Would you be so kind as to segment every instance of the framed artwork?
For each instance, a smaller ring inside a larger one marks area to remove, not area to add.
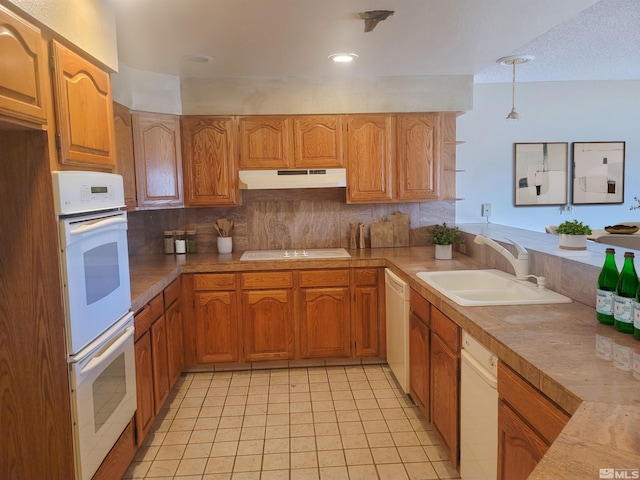
[[[514,206],[553,205],[567,205],[568,197],[568,142],[548,142],[546,143],[514,143]]]
[[[624,176],[625,142],[573,142],[573,161],[572,204],[615,204],[624,202]]]

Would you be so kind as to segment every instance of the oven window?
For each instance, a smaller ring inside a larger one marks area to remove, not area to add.
[[[84,265],[86,297],[86,305],[89,305],[106,297],[112,292],[118,288],[120,284],[120,271],[118,255],[118,246],[116,241],[93,248],[84,253]]]
[[[98,432],[103,425],[107,422],[114,411],[118,408],[125,396],[126,392],[126,375],[125,354],[123,352],[106,368],[92,384],[93,394],[93,405],[95,432]]]

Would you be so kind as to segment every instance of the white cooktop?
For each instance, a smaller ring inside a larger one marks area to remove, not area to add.
[[[343,248],[328,248],[326,249],[301,249],[279,250],[267,250],[245,251],[239,261],[281,260],[293,260],[316,259],[350,258],[350,254]]]

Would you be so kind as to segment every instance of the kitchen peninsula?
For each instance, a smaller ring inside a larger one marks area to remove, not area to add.
[[[552,479],[598,478],[600,468],[640,468],[640,382],[629,372],[615,368],[611,360],[602,360],[596,356],[596,335],[608,337],[617,344],[640,353],[640,342],[597,323],[594,313],[595,281],[604,257],[604,246],[590,245],[587,252],[575,253],[556,252],[556,239],[550,236],[507,227],[480,224],[460,226],[465,234],[466,255],[456,252],[452,261],[434,261],[432,246],[351,250],[351,259],[313,261],[302,264],[293,261],[273,263],[239,261],[242,252],[221,256],[208,253],[183,257],[142,255],[131,257],[133,309],[140,308],[182,274],[266,270],[362,267],[370,268],[387,267],[403,278],[416,292],[495,353],[500,359],[572,417],[532,474],[531,479]],[[419,271],[488,268],[499,268],[510,272],[508,263],[493,251],[474,245],[471,239],[475,233],[483,233],[501,242],[508,235],[529,249],[531,273],[547,276],[549,287],[574,299],[573,303],[557,305],[479,307],[462,307],[442,297],[414,275]]]

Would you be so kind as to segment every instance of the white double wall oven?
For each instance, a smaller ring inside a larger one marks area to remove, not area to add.
[[[60,255],[65,312],[67,350],[72,404],[76,473],[77,479],[90,479],[133,417],[136,409],[134,339],[133,314],[130,310],[131,302],[127,234],[127,214],[121,209],[124,205],[123,181],[120,175],[96,172],[53,172],[54,199],[59,231]]]

